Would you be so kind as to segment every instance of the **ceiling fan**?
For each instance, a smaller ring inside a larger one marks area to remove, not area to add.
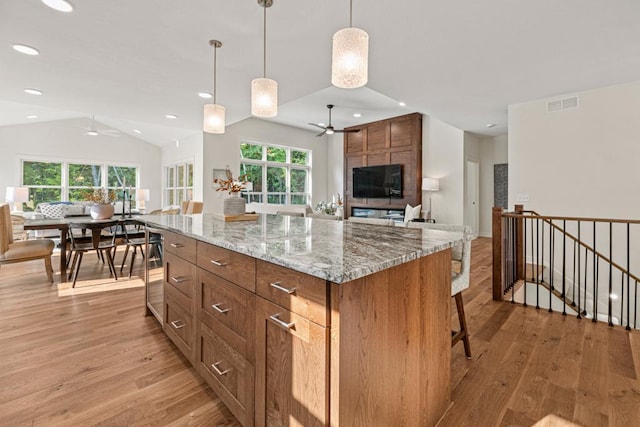
[[[94,136],[103,135],[108,136],[119,137],[121,133],[117,130],[111,129],[97,129],[96,126],[94,115],[92,115],[91,121],[90,125],[85,133],[87,135]]]
[[[319,137],[326,134],[331,135],[335,133],[342,133],[359,132],[359,129],[345,130],[338,130],[333,127],[331,123],[331,112],[334,106],[334,105],[330,104],[326,106],[329,110],[329,121],[327,127],[320,124],[313,123],[309,123],[309,125],[315,126],[319,128],[323,129],[323,131],[315,136]]]

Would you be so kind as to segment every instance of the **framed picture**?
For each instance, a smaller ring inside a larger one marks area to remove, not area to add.
[[[214,182],[215,179],[226,179],[226,170],[224,169],[213,169],[212,180],[212,185],[214,189],[218,189],[220,185]]]

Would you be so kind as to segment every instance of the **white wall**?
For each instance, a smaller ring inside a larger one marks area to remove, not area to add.
[[[580,107],[552,113],[546,113],[546,100],[509,106],[509,207],[515,205],[517,194],[527,194],[530,200],[523,203],[525,207],[547,215],[557,215],[640,219],[640,180],[637,173],[640,162],[640,128],[639,124],[640,101],[640,82],[636,82],[578,93]]]
[[[215,192],[212,183],[212,169],[223,169],[229,164],[235,178],[239,170],[239,147],[242,140],[308,149],[312,151],[312,206],[321,201],[330,199],[330,195],[327,191],[327,162],[328,142],[327,138],[315,137],[315,132],[300,129],[253,118],[249,118],[242,121],[226,127],[225,134],[211,134],[205,133],[203,151],[204,155],[203,172],[204,185],[203,190],[204,212],[222,212],[223,199],[228,196],[225,192]]]
[[[160,148],[123,133],[118,137],[100,135],[96,136],[85,135],[87,123],[86,119],[70,119],[0,127],[0,197],[4,197],[6,186],[18,186],[21,182],[21,174],[20,159],[27,158],[48,161],[67,160],[72,161],[110,163],[139,167],[140,176],[139,187],[150,189],[152,200],[146,203],[148,209],[160,208],[160,200],[155,195],[160,195],[161,187]],[[97,128],[102,127],[97,122]]]
[[[178,163],[193,162],[194,166],[194,175],[193,200],[201,201],[204,200],[204,182],[206,181],[204,176],[203,145],[204,133],[199,133],[191,137],[181,139],[178,144],[172,143],[166,145],[162,147],[161,156],[161,162],[163,169],[163,175],[162,179],[165,180],[164,171],[164,167]],[[163,199],[163,205],[167,204]]]
[[[464,220],[464,132],[437,119],[423,115],[423,177],[440,178],[440,191],[432,193],[432,217],[439,223],[462,224]],[[423,191],[423,205],[428,203],[428,194]]]
[[[482,236],[490,237],[492,232],[492,208],[494,204],[494,165],[508,163],[508,138],[506,134],[493,137],[482,137],[477,139],[476,146],[479,150],[471,152],[475,155],[479,155],[480,167],[479,223],[480,227],[477,233]]]
[[[328,145],[327,178],[327,195],[330,200],[332,195],[338,193],[344,198],[344,134],[335,133],[335,134],[325,137]]]

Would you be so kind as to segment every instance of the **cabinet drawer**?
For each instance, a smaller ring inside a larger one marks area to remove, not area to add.
[[[327,285],[325,280],[257,259],[256,291],[258,295],[314,322],[323,326],[328,325],[329,313],[327,306]]]
[[[243,426],[254,426],[254,367],[249,362],[236,352],[221,338],[204,324],[200,323],[198,334],[198,346],[197,369],[214,391],[230,410]]]
[[[168,232],[164,232],[164,245],[165,251],[177,255],[182,258],[193,262],[196,257],[196,240],[176,233]]]
[[[198,290],[199,294],[198,303],[198,318],[223,339],[235,350],[249,360],[253,360],[254,332],[255,295],[241,288],[222,278],[202,269],[198,269]]]
[[[197,242],[198,266],[252,292],[255,292],[255,259],[248,256],[203,242]]]
[[[197,276],[197,269],[195,265],[171,253],[167,253],[165,256],[165,281],[190,299],[193,298],[195,284]]]
[[[195,358],[195,330],[194,317],[191,310],[190,301],[182,294],[171,286],[165,284],[165,322],[164,329],[166,334],[174,343],[191,363],[194,364]]]

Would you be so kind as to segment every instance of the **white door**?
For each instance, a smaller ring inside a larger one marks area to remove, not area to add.
[[[465,220],[465,224],[471,226],[473,233],[477,235],[479,232],[479,163],[474,161],[466,161],[466,179],[465,210],[464,214]]]

